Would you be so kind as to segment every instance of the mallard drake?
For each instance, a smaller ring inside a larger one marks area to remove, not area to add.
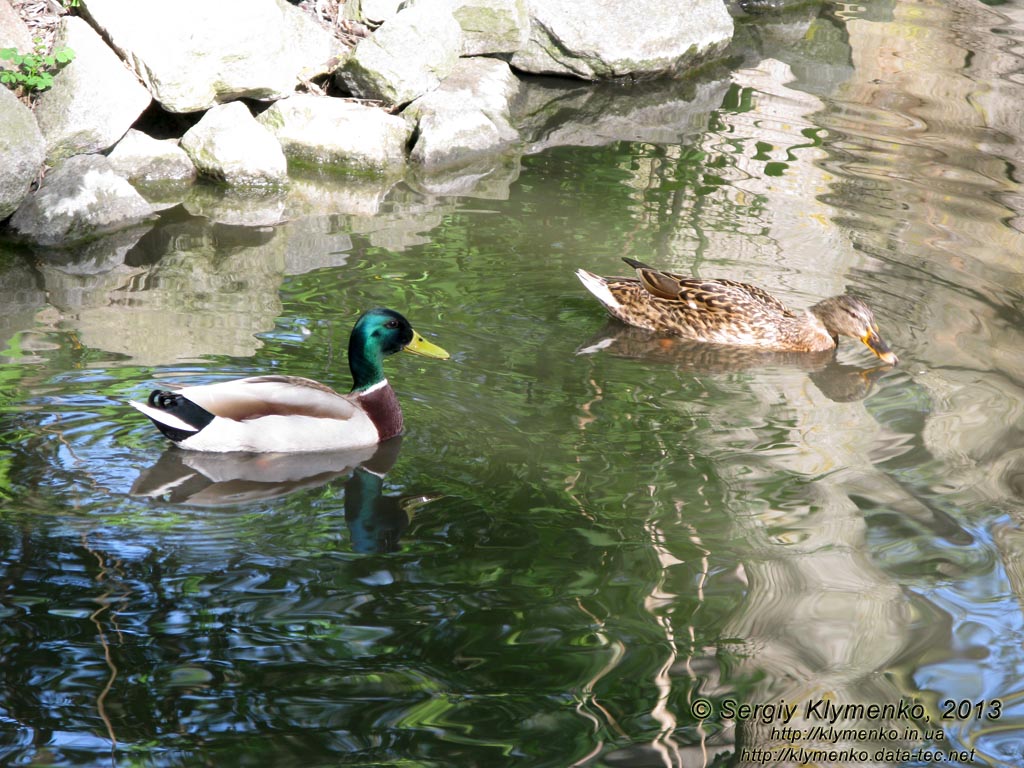
[[[623,258],[636,272],[636,277],[602,277],[580,268],[576,275],[613,317],[631,325],[700,342],[743,346],[775,351],[814,352],[835,349],[841,334],[859,339],[886,364],[895,365],[899,360],[880,336],[871,309],[860,299],[845,295],[828,298],[801,312],[792,311],[779,300],[757,286],[731,280],[688,277],[658,270],[636,260]]]
[[[266,375],[177,389],[152,391],[146,403],[131,401],[131,405],[146,415],[165,436],[183,448],[202,451],[292,452],[344,450],[377,444],[403,432],[403,418],[398,399],[383,372],[383,357],[403,350],[438,359],[448,359],[448,352],[422,338],[400,313],[387,309],[368,310],[358,319],[349,337],[348,357],[354,386],[349,394],[341,394],[326,385],[307,378],[282,375]]]

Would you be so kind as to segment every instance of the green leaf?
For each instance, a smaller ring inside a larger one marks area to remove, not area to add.
[[[51,74],[47,73],[41,73],[39,74],[29,76],[26,80],[26,85],[30,88],[36,90],[45,90],[52,86],[53,78]]]
[[[0,50],[0,60],[13,60],[17,55],[16,49],[12,48],[4,48]]]

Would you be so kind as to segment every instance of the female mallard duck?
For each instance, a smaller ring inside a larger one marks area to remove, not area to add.
[[[652,331],[670,333],[693,341],[744,346],[777,351],[811,352],[834,349],[841,334],[859,339],[886,364],[895,365],[899,360],[879,335],[871,310],[859,299],[845,295],[828,298],[801,312],[793,312],[777,299],[756,286],[725,279],[707,280],[659,271],[631,258],[624,258],[637,272],[637,277],[601,277],[580,268],[576,274],[583,284],[605,307],[610,314],[625,323]]]
[[[416,333],[403,315],[388,309],[372,309],[363,314],[355,324],[349,340],[348,357],[354,384],[351,393],[342,395],[324,384],[305,378],[281,375],[268,375],[182,388],[175,391],[153,390],[145,403],[131,401],[132,405],[147,416],[165,436],[183,448],[204,451],[290,452],[343,450],[376,444],[402,433],[403,420],[398,398],[383,373],[383,357],[403,350],[438,359],[448,359],[448,353]]]

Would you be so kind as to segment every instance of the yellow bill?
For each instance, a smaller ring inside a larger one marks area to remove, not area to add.
[[[896,365],[898,362],[898,357],[889,347],[885,341],[881,338],[875,330],[869,329],[861,338],[862,342],[875,354],[884,362],[890,365]]]
[[[412,340],[409,344],[405,346],[403,351],[409,352],[431,358],[440,359],[449,359],[450,355],[446,350],[426,340],[419,334],[414,331]]]

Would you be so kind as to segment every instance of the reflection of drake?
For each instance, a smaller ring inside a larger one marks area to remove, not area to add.
[[[393,551],[416,509],[437,497],[429,495],[407,496],[383,496],[384,477],[397,461],[401,446],[401,436],[378,445],[352,451],[302,454],[204,453],[170,447],[152,467],[140,474],[131,488],[130,495],[161,499],[169,503],[208,507],[230,506],[282,497],[299,490],[313,489],[346,476],[344,509],[354,551],[367,553]]]
[[[384,476],[375,472],[366,466],[357,468],[345,485],[345,516],[351,538],[353,550],[359,553],[390,552],[397,550],[399,540],[418,508],[437,498],[429,495],[411,496],[387,496],[383,494]]]
[[[360,450],[303,454],[205,453],[186,451],[176,447],[169,448],[152,467],[140,474],[131,488],[130,495],[158,498],[170,503],[207,507],[229,506],[282,497],[299,490],[316,488],[351,473],[358,466],[374,458],[378,446],[371,446]]]
[[[576,353],[592,354],[604,351],[615,356],[670,364],[682,370],[714,374],[775,368],[794,368],[807,371],[811,379],[825,396],[836,402],[851,402],[865,398],[871,391],[876,381],[891,368],[887,365],[864,369],[839,363],[835,358],[836,349],[814,352],[781,352],[703,343],[665,335],[611,321]]]

